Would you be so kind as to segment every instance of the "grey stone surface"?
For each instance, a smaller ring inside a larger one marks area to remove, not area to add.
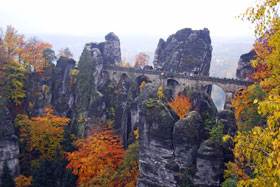
[[[244,54],[240,56],[240,58],[238,62],[238,66],[236,71],[236,75],[237,79],[242,80],[247,80],[249,79],[248,74],[251,78],[252,77],[254,72],[255,72],[254,68],[251,65],[251,61],[255,59],[256,53],[254,51],[250,51],[249,53]]]
[[[175,160],[182,169],[191,168],[194,163],[199,145],[201,141],[201,130],[203,130],[204,126],[204,124],[200,116],[196,111],[191,111],[193,112],[188,113],[186,117],[179,121],[175,123],[174,129],[173,132],[173,138],[174,150]]]
[[[168,37],[167,42],[160,38],[157,48],[155,52],[154,61],[154,68],[166,71],[179,72],[185,72],[190,75],[201,75],[208,76],[209,74],[210,65],[212,54],[212,50],[211,41],[208,29],[200,30],[193,30],[189,28],[185,28],[178,31],[174,34]]]
[[[70,114],[72,109],[73,111],[74,104],[75,92],[73,88],[72,87],[70,79],[71,79],[71,71],[75,68],[76,62],[72,59],[71,59],[64,57],[60,57],[57,62],[56,69],[57,69],[53,83],[53,87],[51,91],[52,95],[52,102],[53,106],[55,106],[56,111],[59,115],[64,116],[73,117],[68,115]]]
[[[223,154],[222,147],[216,144],[216,143],[209,140],[205,140],[200,146],[197,154],[196,161],[196,172],[194,178],[194,184],[201,187],[216,187],[220,186],[221,180],[223,173]]]
[[[8,165],[11,170],[14,177],[19,175],[20,171],[19,160],[18,161],[19,148],[18,139],[15,134],[15,131],[11,116],[9,110],[5,107],[3,110],[2,108],[3,114],[1,117],[0,124],[0,174],[3,167],[4,162],[6,161]]]
[[[105,36],[105,42],[98,43],[94,42],[86,44],[87,49],[91,52],[91,56],[96,57],[97,54],[99,57],[99,52],[102,54],[103,61],[101,62],[104,63],[106,65],[120,65],[121,61],[121,54],[120,45],[120,41],[117,35],[115,35],[112,31]],[[98,52],[96,51],[97,48],[100,51]],[[97,61],[100,62],[102,61]]]

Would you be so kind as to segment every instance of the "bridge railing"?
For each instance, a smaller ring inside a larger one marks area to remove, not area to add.
[[[254,83],[235,79],[231,78],[232,79],[226,78],[212,77],[208,76],[194,75],[189,75],[182,73],[177,73],[165,71],[157,70],[148,70],[133,68],[124,67],[116,66],[109,66],[107,65],[102,68],[109,70],[121,71],[128,72],[132,72],[141,74],[145,75],[146,74],[155,75],[159,75],[159,77],[164,79],[173,78],[173,79],[176,78],[180,79],[181,78],[191,80],[195,80],[208,81],[221,83],[226,84],[232,84],[248,86]]]

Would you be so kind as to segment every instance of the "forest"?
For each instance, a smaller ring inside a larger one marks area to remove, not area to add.
[[[0,177],[0,187],[52,186],[57,187],[86,186],[120,187],[124,186],[131,187],[136,186],[140,174],[139,161],[139,139],[144,139],[139,132],[139,127],[135,127],[127,136],[126,144],[115,124],[118,112],[114,98],[122,94],[123,88],[120,84],[109,83],[103,92],[111,97],[106,100],[108,107],[106,119],[98,118],[89,119],[87,111],[91,110],[90,105],[92,100],[98,98],[98,92],[95,84],[95,78],[91,73],[90,62],[90,52],[85,48],[77,64],[69,73],[69,89],[60,88],[64,85],[65,78],[60,79],[60,71],[56,66],[56,61],[66,61],[70,63],[73,57],[69,48],[61,49],[56,56],[51,44],[35,38],[27,39],[12,26],[8,26],[5,30],[1,28],[0,37],[0,119],[5,127],[7,112],[11,117],[13,128],[1,129],[0,139],[14,134],[19,147],[18,161],[20,170],[12,171],[7,161],[3,161]],[[238,17],[254,25],[256,39],[253,50],[256,54],[255,59],[251,61],[254,72],[248,72],[249,81],[255,82],[236,94],[232,103],[237,127],[237,132],[232,135],[223,133],[223,124],[208,128],[205,137],[218,146],[230,145],[233,156],[231,160],[225,164],[220,186],[224,187],[241,186],[280,186],[280,74],[280,20],[278,14],[278,8],[280,0],[259,0]],[[164,108],[179,120],[184,120],[187,114],[201,109],[194,107],[192,96],[186,92],[175,92],[171,98],[163,87],[159,85],[154,98],[150,98],[143,102],[149,114],[155,108]],[[75,93],[74,99],[79,103],[75,107],[75,113],[67,112],[64,105],[63,94],[68,92]],[[149,63],[149,55],[140,52],[136,57],[134,68],[142,68]],[[150,80],[140,79],[134,95],[141,94]],[[180,179],[180,186],[193,186],[192,178],[186,177],[177,172]],[[62,96],[58,93],[54,96],[57,100],[49,97],[50,93],[62,89]],[[123,60],[119,66],[130,68],[131,65]],[[52,88],[48,85],[50,80],[54,81]],[[214,123],[205,120],[204,123]],[[50,105],[56,101],[55,106]],[[89,86],[94,84],[95,88]]]

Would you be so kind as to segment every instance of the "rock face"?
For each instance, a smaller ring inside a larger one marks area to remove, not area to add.
[[[233,137],[236,135],[237,129],[236,121],[235,119],[234,112],[230,110],[222,110],[217,113],[216,120],[221,122],[223,125],[223,134],[225,134],[229,135]],[[229,140],[223,144],[224,159],[224,163],[226,163],[233,160],[234,157],[232,151],[231,151],[234,146],[234,143],[230,140]]]
[[[216,115],[217,111],[214,105],[207,98],[207,94],[203,98],[203,93],[199,94],[193,91],[192,96],[194,103],[194,107],[199,106],[205,109],[189,112],[183,119],[179,120],[169,107],[162,103],[158,102],[156,94],[157,86],[153,84],[147,84],[143,89],[137,100],[139,111],[139,162],[140,174],[137,186],[142,187],[158,186],[165,187],[177,187],[185,185],[208,186],[220,186],[223,170],[223,148],[216,143],[209,141],[205,131],[205,121],[212,115]],[[211,174],[206,173],[211,170]],[[204,115],[203,119],[200,115]]]
[[[154,62],[154,68],[166,71],[179,72],[185,72],[190,75],[194,74],[208,76],[209,74],[210,65],[212,54],[212,50],[211,41],[208,29],[200,30],[193,30],[189,28],[185,28],[168,37],[167,41],[160,39],[155,53]]]
[[[8,165],[8,166],[11,170],[13,176],[17,176],[20,172],[19,159],[18,161],[19,148],[18,139],[15,133],[14,125],[13,125],[11,116],[9,110],[6,108],[2,110],[3,112],[0,116],[0,169],[0,174],[3,167],[4,162],[6,161]]]
[[[65,57],[60,57],[58,61],[57,62],[55,76],[56,81],[53,82],[53,89],[52,94],[53,92],[52,100],[52,104],[55,106],[56,110],[60,115],[70,117],[71,119],[72,111],[74,106],[75,94],[73,87],[74,77],[75,76],[77,76],[72,73],[72,70],[74,70],[76,63],[73,59],[69,59]]]
[[[209,187],[220,186],[221,180],[223,173],[223,154],[222,147],[216,144],[216,143],[209,140],[205,140],[200,146],[200,147],[197,153],[196,162],[196,172],[194,178],[194,184],[198,186],[205,187]]]
[[[242,80],[249,80],[251,76],[252,77],[255,70],[254,69],[251,65],[251,60],[254,60],[256,55],[257,54],[253,51],[249,51],[251,52],[241,55],[239,60],[238,63],[238,67],[236,71],[236,75],[237,79]]]
[[[112,32],[105,36],[105,42],[97,43],[90,43],[86,44],[86,46],[91,53],[91,57],[92,55],[93,57],[99,54],[100,53],[102,54],[103,60],[105,65],[120,65],[121,61],[121,54],[120,45],[120,41],[117,35],[116,35]],[[94,51],[96,54],[94,55],[93,54]]]

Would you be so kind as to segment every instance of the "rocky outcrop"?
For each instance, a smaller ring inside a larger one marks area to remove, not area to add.
[[[155,52],[154,62],[154,67],[161,70],[175,72],[184,72],[189,75],[201,75],[208,76],[209,74],[210,65],[212,54],[212,50],[211,41],[208,29],[200,30],[193,30],[189,28],[185,28],[168,37],[167,42],[160,38],[157,48]]]
[[[178,172],[178,167],[174,161],[173,156],[174,153],[173,148],[173,131],[175,120],[165,106],[153,99],[153,95],[149,99],[145,100],[145,95],[138,100],[144,102],[140,103],[141,105],[140,113],[139,130],[139,161],[140,175],[138,179],[138,187],[151,186],[170,186],[168,187],[176,186],[176,180],[173,172]],[[149,85],[143,88],[143,93],[150,93],[149,89],[156,89],[155,85]]]
[[[197,153],[196,162],[196,172],[193,181],[195,185],[203,187],[216,187],[220,186],[222,175],[223,177],[223,163],[224,165],[222,147],[218,145],[218,144],[210,140],[205,140],[200,146],[200,147]]]
[[[222,110],[218,112],[216,118],[217,121],[220,121],[223,126],[223,134],[228,135],[232,136],[233,138],[236,134],[237,130],[236,120],[235,119],[234,112],[230,110]],[[225,141],[223,145],[224,159],[224,163],[226,163],[230,161],[233,161],[234,156],[231,150],[234,146],[234,145],[233,141],[229,139],[226,143]]]
[[[205,108],[195,111],[189,112],[181,121],[164,102],[158,102],[156,92],[158,86],[151,84],[147,84],[143,89],[137,100],[139,112],[139,159],[140,174],[137,186],[142,187],[158,186],[165,187],[176,187],[189,184],[200,186],[219,186],[221,182],[223,170],[223,147],[219,146],[216,142],[207,141],[208,136],[206,135],[205,124],[210,117],[215,118],[217,111],[214,105],[206,95],[195,91],[190,93],[194,103],[194,108],[201,107]],[[164,92],[168,92],[168,89],[164,89]],[[206,173],[211,170],[211,174]]]
[[[20,172],[19,159],[18,161],[19,148],[18,139],[15,133],[14,125],[13,125],[11,116],[9,110],[5,108],[1,110],[0,119],[0,174],[3,167],[4,162],[6,161],[8,165],[8,166],[11,170],[13,176],[17,176]]]
[[[71,70],[74,70],[76,63],[73,59],[71,59],[64,57],[60,57],[58,61],[57,60],[56,70],[54,73],[54,77],[55,81],[53,83],[52,93],[53,93],[52,99],[52,103],[58,113],[62,116],[66,116],[70,118],[72,118],[72,112],[74,105],[75,96],[74,85],[76,80],[75,80],[77,75]]]
[[[255,59],[256,54],[255,51],[249,51],[251,52],[241,55],[239,60],[238,62],[238,66],[236,71],[236,75],[237,79],[242,80],[248,80],[252,79],[253,75],[253,74],[255,71],[253,67],[251,65],[251,61]]]
[[[86,44],[87,49],[88,49],[93,57],[100,52],[102,55],[103,61],[105,65],[120,65],[121,61],[121,54],[120,45],[120,41],[117,35],[116,35],[112,32],[110,33],[108,33],[105,37],[105,42],[98,43],[94,42]],[[93,53],[96,52],[96,54]]]

